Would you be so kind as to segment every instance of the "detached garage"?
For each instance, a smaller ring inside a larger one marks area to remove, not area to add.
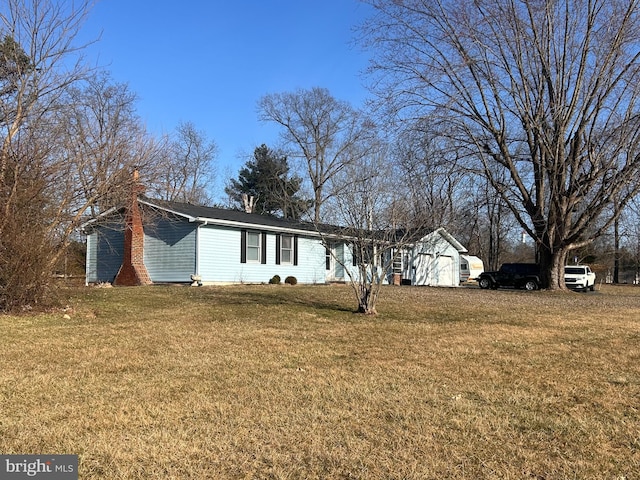
[[[460,255],[467,253],[467,249],[461,244],[443,228],[439,228],[415,243],[406,258],[403,275],[403,279],[411,279],[411,285],[434,286],[444,286],[448,287],[459,286],[460,282]]]

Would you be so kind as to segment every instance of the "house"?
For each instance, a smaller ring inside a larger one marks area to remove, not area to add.
[[[128,208],[113,209],[83,225],[87,239],[86,283],[108,282],[118,285],[142,285],[154,283],[189,283],[206,284],[267,283],[275,274],[284,279],[289,276],[295,277],[298,283],[313,284],[346,281],[357,272],[350,245],[343,239],[325,232],[324,240],[313,224],[282,219],[238,211],[151,199],[136,191]],[[410,248],[404,249],[396,268],[408,284],[457,286],[459,275],[459,253],[467,251],[443,229],[437,229]]]
[[[311,224],[299,223],[245,212],[150,199],[140,196],[128,210],[110,211],[83,226],[87,237],[87,283],[106,282],[123,285],[135,285],[153,283],[191,283],[194,279],[203,284],[246,283],[264,283],[277,274],[283,279],[293,275],[299,283],[326,283],[327,254],[320,237]]]

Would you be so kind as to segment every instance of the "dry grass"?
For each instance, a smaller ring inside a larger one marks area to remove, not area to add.
[[[59,313],[26,317],[0,317],[0,453],[79,453],[81,479],[206,479],[210,478],[287,479],[640,479],[640,288],[606,288],[597,293],[563,295],[535,292],[389,287],[383,293],[376,319],[351,313],[355,304],[347,287],[236,286],[232,287],[160,287],[72,290],[70,320]]]

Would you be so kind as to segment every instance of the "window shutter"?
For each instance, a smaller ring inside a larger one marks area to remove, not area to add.
[[[261,263],[266,265],[267,261],[267,236],[266,232],[262,232],[261,243],[261,248],[262,252],[261,257]]]
[[[281,262],[281,235],[277,234],[275,239],[276,241],[275,262],[278,266]]]
[[[294,266],[298,266],[298,235],[293,236],[293,262]]]
[[[241,230],[241,260],[240,258],[241,263],[246,263],[247,261],[246,253],[247,247],[247,231],[245,230]]]
[[[326,270],[330,270],[331,268],[331,251],[329,247],[330,246],[325,246],[325,268]]]

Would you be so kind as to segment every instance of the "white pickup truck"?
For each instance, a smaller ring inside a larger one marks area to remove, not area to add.
[[[595,286],[595,273],[586,265],[567,265],[564,269],[564,279],[567,287],[574,290],[581,290],[585,291],[589,290],[593,291]]]

